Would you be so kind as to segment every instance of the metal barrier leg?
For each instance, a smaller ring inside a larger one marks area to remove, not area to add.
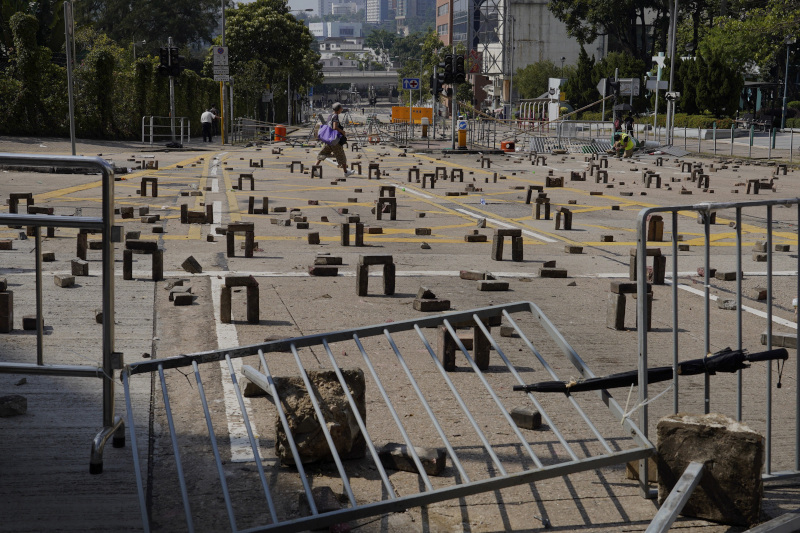
[[[97,434],[92,443],[90,458],[90,474],[96,475],[102,473],[103,469],[103,452],[109,438],[112,438],[112,446],[116,448],[121,448],[125,446],[125,430],[123,418],[119,416],[115,416],[113,425],[105,427]]]

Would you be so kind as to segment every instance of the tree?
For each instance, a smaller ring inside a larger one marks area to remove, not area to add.
[[[88,0],[73,3],[77,25],[92,25],[99,32],[104,33],[119,43],[128,43],[134,40],[146,40],[148,43],[166,45],[168,37],[172,37],[174,42],[180,45],[187,45],[203,41],[211,42],[213,33],[220,21],[220,0],[138,0],[134,2],[127,0]],[[232,0],[224,0],[227,6],[233,5]]]
[[[698,53],[697,62],[697,71],[701,74],[697,85],[695,102],[700,111],[708,110],[717,117],[732,116],[738,108],[740,95],[744,84],[742,76],[727,65],[724,59],[715,54],[711,54],[706,58]]]
[[[548,91],[549,78],[559,78],[562,70],[549,60],[543,60],[528,65],[524,68],[519,70],[515,73],[514,82],[515,87],[521,98],[537,98]]]
[[[286,93],[287,83],[291,86],[293,92],[303,90],[322,82],[319,54],[312,46],[316,41],[305,25],[292,16],[284,0],[258,0],[247,4],[240,4],[234,9],[227,10],[226,43],[229,48],[229,62],[231,74],[237,77],[241,74],[254,84],[254,76],[260,77],[261,91],[269,84],[274,91],[276,99],[282,94],[284,105],[275,104],[277,109],[286,109],[286,99],[293,96]],[[212,67],[211,50],[209,50],[204,68],[207,75],[211,74]]]
[[[599,80],[594,80],[592,75],[595,63],[594,57],[590,58],[584,48],[585,47],[581,47],[577,62],[575,74],[569,77],[564,88],[567,97],[575,109],[581,108],[599,99],[600,96],[597,90],[597,84]]]
[[[364,46],[373,49],[376,55],[381,60],[389,61],[389,56],[395,42],[399,37],[395,34],[382,29],[375,29],[366,36],[364,40]]]
[[[568,35],[575,38],[582,46],[594,41],[601,35],[608,36],[613,46],[642,60],[648,60],[653,51],[652,46],[648,47],[649,27],[664,29],[663,19],[667,16],[669,2],[662,0],[550,0],[549,8],[556,18],[566,25]]]
[[[679,106],[682,112],[689,114],[697,114],[699,110],[697,103],[697,90],[701,78],[702,58],[698,57],[693,60],[689,59],[681,62],[680,68],[676,68],[676,74],[679,81],[677,86],[681,87],[681,96],[679,102]]]

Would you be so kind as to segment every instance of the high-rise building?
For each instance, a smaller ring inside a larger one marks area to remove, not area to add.
[[[439,38],[444,45],[448,45],[452,44],[451,34],[452,24],[452,12],[453,0],[438,0],[436,4],[436,31]]]
[[[388,19],[389,7],[388,0],[367,0],[366,7],[366,21],[369,23],[373,23],[378,24]]]

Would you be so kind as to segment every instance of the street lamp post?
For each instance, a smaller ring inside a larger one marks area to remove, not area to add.
[[[133,57],[134,63],[136,60],[136,48],[137,44],[142,46],[146,44],[146,40],[141,40],[143,41],[133,41]]]
[[[290,81],[291,75],[287,73],[287,121],[288,125],[292,125],[293,103],[293,97],[291,91],[291,86]],[[296,13],[309,12],[313,11],[313,8],[305,8],[307,9],[292,10],[288,11],[292,14]]]
[[[564,79],[563,78],[563,72],[564,64],[566,59],[563,55],[560,60],[561,61],[561,65],[560,78]]]
[[[788,80],[789,58],[789,53],[790,51],[789,46],[794,43],[794,39],[792,36],[788,36],[783,40],[786,45],[786,63],[785,67],[784,88],[782,111],[781,130],[784,130],[785,125],[785,121],[787,109],[787,96]]]

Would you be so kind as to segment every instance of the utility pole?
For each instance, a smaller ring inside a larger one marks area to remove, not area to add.
[[[168,56],[168,64],[170,72],[169,78],[170,98],[170,115],[171,137],[172,142],[174,143],[176,139],[175,130],[175,112],[174,89],[174,77],[172,74],[172,63],[173,53],[172,55],[173,42],[172,37],[168,37],[168,44],[169,51]]]
[[[65,43],[67,67],[68,97],[68,101],[70,125],[70,135],[72,156],[76,155],[74,107],[73,79],[73,61],[74,57],[71,53],[72,49],[71,42],[74,38],[73,31],[73,23],[72,2],[66,1],[64,4],[65,32],[66,39]]]
[[[225,118],[227,114],[225,110],[227,97],[226,92],[224,88],[225,86],[223,81],[220,81],[220,85],[221,107],[220,111],[221,115],[221,141],[224,146],[225,142]],[[221,0],[221,46],[225,47],[225,0]]]

